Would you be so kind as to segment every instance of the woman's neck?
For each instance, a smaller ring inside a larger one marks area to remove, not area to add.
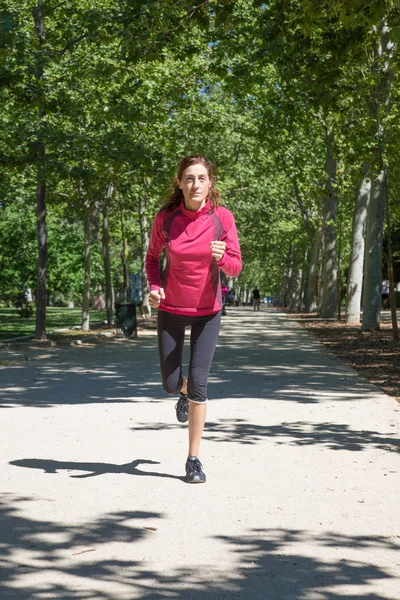
[[[207,197],[200,202],[193,201],[185,199],[184,200],[184,204],[186,209],[193,212],[197,212],[201,210],[205,206],[207,202]]]

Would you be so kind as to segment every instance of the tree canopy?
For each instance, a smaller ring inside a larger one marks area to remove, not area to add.
[[[384,202],[391,218],[396,281],[400,281],[399,76],[400,11],[394,1],[351,2],[302,0],[179,1],[41,0],[3,0],[0,9],[0,256],[0,300],[7,303],[29,287],[42,302],[80,302],[86,283],[92,294],[107,287],[102,230],[105,220],[108,232],[112,284],[116,292],[126,286],[126,272],[140,273],[149,224],[162,203],[180,157],[193,153],[206,154],[216,165],[223,202],[236,215],[245,266],[236,284],[243,297],[255,284],[280,302],[297,308],[319,306],[325,316],[333,316],[346,293],[353,236],[352,219],[360,181],[367,175],[373,183],[372,195],[381,208]],[[386,222],[381,221],[382,245],[365,250],[377,258],[377,266],[365,261],[369,294],[377,298],[376,281],[387,278]],[[45,334],[43,310],[37,321],[37,334]],[[366,328],[380,326],[374,315],[370,315]],[[377,186],[384,173],[384,187]]]

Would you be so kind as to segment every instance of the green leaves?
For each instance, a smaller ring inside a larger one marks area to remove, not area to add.
[[[176,164],[185,153],[203,152],[216,163],[223,201],[236,215],[243,249],[245,267],[241,279],[251,285],[262,274],[270,290],[278,286],[288,260],[289,246],[303,252],[320,219],[320,203],[325,184],[324,161],[328,132],[335,133],[335,153],[342,172],[337,183],[344,223],[351,222],[351,201],[359,174],[358,166],[376,151],[376,134],[370,108],[375,102],[379,73],[371,67],[377,36],[372,27],[387,15],[393,41],[399,39],[398,16],[393,2],[276,0],[266,3],[247,0],[172,1],[102,0],[45,3],[46,43],[39,47],[31,14],[36,1],[3,0],[0,16],[0,163],[0,202],[10,207],[15,202],[28,203],[31,217],[36,183],[32,166],[39,144],[45,142],[49,220],[55,219],[50,228],[50,282],[61,281],[59,291],[74,285],[73,273],[81,268],[81,210],[84,203],[93,206],[98,219],[108,184],[112,182],[125,214],[131,266],[136,269],[139,255],[138,197],[146,197],[149,217],[156,213],[174,175]],[[395,195],[399,196],[399,84],[395,69],[400,56],[396,47],[392,60],[394,73],[391,111],[385,116],[387,152]],[[115,279],[119,279],[120,226],[117,206],[111,203],[110,214],[113,242]],[[74,220],[74,228],[65,237],[62,232],[66,218]],[[39,57],[45,70],[42,82],[35,75]],[[38,118],[38,105],[45,99],[46,117]],[[347,240],[350,232],[343,226],[343,235]],[[62,278],[62,264],[69,276]],[[20,256],[16,253],[15,273]]]

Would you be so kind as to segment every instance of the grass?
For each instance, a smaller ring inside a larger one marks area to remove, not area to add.
[[[14,309],[8,308],[0,308],[0,341],[16,337],[34,335],[35,329],[35,315],[29,318],[20,318],[18,312]],[[82,312],[80,308],[47,307],[46,314],[46,328],[47,332],[57,329],[64,328],[69,328],[81,325]],[[90,311],[90,323],[98,323],[106,320],[106,311]]]

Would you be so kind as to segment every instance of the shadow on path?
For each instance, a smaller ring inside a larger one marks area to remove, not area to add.
[[[349,369],[344,372],[339,361],[331,355],[301,327],[276,313],[271,312],[253,313],[246,309],[235,309],[222,325],[221,333],[211,372],[209,392],[211,398],[256,398],[305,404],[312,404],[334,400],[360,400],[377,391]],[[62,348],[42,358],[0,368],[0,407],[9,408],[18,406],[47,407],[62,405],[151,402],[162,401],[166,396],[161,388],[158,362],[157,341],[155,336],[134,341],[109,341],[91,348],[87,347]],[[187,347],[184,354],[187,363]]]
[[[156,342],[152,339],[141,339],[136,342],[129,340],[115,342],[109,341],[97,346],[89,347],[58,348],[54,355],[50,354],[40,360],[34,360],[19,364],[0,368],[0,407],[7,408],[18,406],[31,406],[43,408],[61,405],[76,405],[114,403],[133,403],[152,398],[152,402],[159,401],[162,395],[157,358]]]
[[[162,514],[144,511],[121,512],[102,515],[99,519],[83,524],[65,524],[26,518],[18,505],[34,501],[7,495],[0,503],[0,541],[3,559],[0,563],[0,591],[4,600],[41,600],[46,597],[55,600],[87,599],[106,600],[120,600],[124,598],[150,600],[172,597],[178,600],[248,599],[255,600],[307,600],[313,598],[320,600],[386,600],[389,596],[376,593],[377,587],[394,578],[387,567],[383,567],[366,560],[364,555],[362,562],[355,559],[357,550],[373,550],[379,548],[393,555],[393,560],[400,547],[388,538],[380,536],[348,536],[323,531],[317,541],[309,531],[285,529],[252,529],[240,537],[216,535],[214,539],[225,545],[231,555],[232,568],[227,571],[218,569],[206,571],[183,567],[168,575],[149,567],[151,556],[147,560],[139,552],[140,560],[130,560],[125,557],[132,555],[132,544],[150,536],[168,536],[168,532],[158,526],[168,517]],[[336,559],[323,561],[315,556],[315,546],[337,549]],[[96,553],[113,542],[115,559],[96,559]],[[309,553],[304,555],[305,543]]]
[[[334,450],[359,451],[369,448],[379,449],[391,452],[400,452],[400,440],[389,433],[383,434],[373,431],[351,429],[347,424],[330,422],[314,423],[305,421],[291,422],[284,422],[278,425],[267,426],[251,423],[243,419],[222,419],[217,422],[206,422],[203,439],[215,442],[225,442],[243,444],[254,444],[267,438],[275,441],[279,444],[303,446],[318,445]],[[130,429],[134,431],[162,431],[168,429],[180,429],[181,425],[173,423],[167,424],[161,423],[140,423]]]
[[[46,473],[54,474],[61,470],[74,471],[81,471],[88,472],[81,475],[69,475],[73,478],[85,478],[108,474],[124,474],[140,476],[154,477],[175,479],[184,481],[184,477],[175,476],[170,474],[151,471],[140,471],[137,467],[145,464],[152,465],[161,463],[156,461],[143,459],[138,459],[129,463],[120,465],[108,463],[74,462],[39,459],[24,459],[12,461],[8,464],[21,467],[42,470]]]

